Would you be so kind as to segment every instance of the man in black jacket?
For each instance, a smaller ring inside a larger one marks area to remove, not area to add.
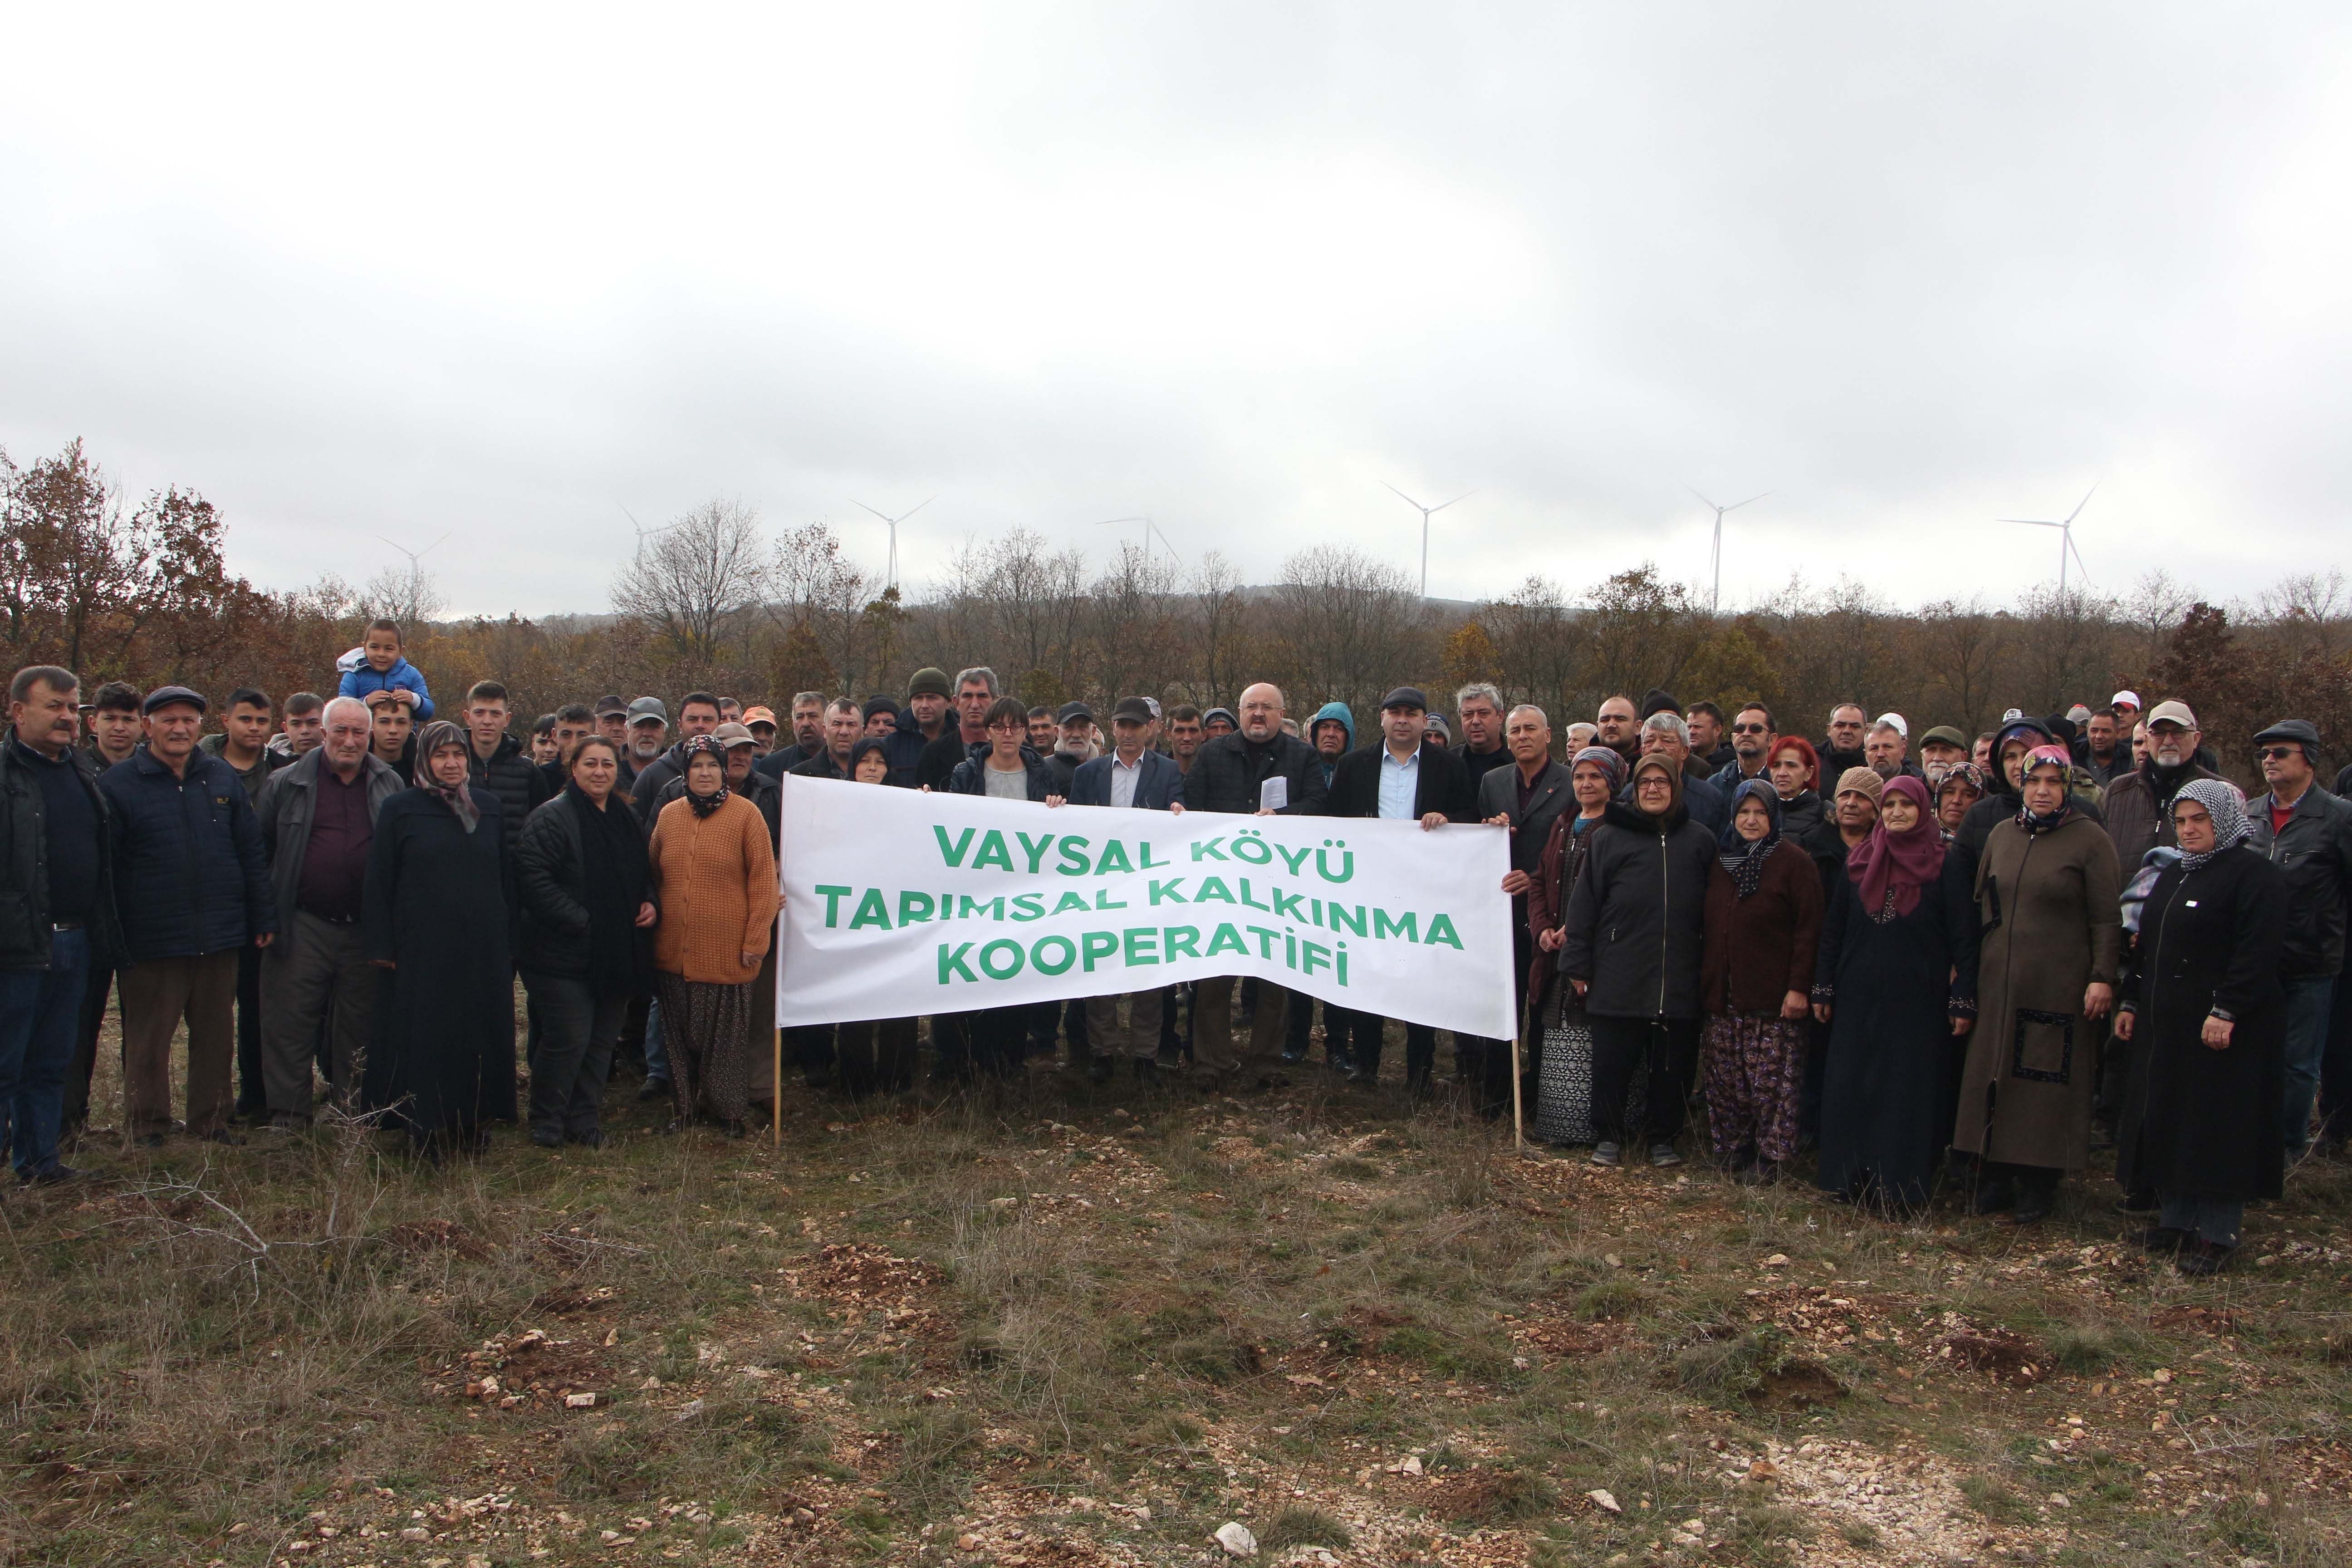
[[[68,1181],[78,1173],[59,1162],[58,1149],[69,1067],[75,1060],[80,1018],[91,974],[111,963],[117,942],[107,814],[89,756],[77,743],[78,679],[62,668],[36,666],[16,672],[9,691],[10,731],[0,746],[0,1127],[20,1181],[46,1184]]]
[[[171,1125],[168,1072],[173,1037],[184,1019],[187,1026],[188,1078],[186,1131],[193,1137],[236,1143],[227,1123],[236,953],[248,941],[266,949],[274,935],[276,917],[257,820],[234,770],[196,749],[205,707],[204,697],[182,686],[163,686],[150,692],[142,704],[147,741],[130,760],[108,771],[99,781],[113,825],[115,897],[127,963],[121,972],[127,1131],[146,1147],[159,1147]]]
[[[1269,683],[1258,683],[1242,693],[1238,729],[1202,743],[1183,784],[1186,809],[1236,814],[1324,815],[1327,795],[1322,768],[1313,750],[1302,740],[1282,731],[1284,694]],[[1278,1049],[1286,1026],[1287,990],[1259,978],[1246,1057],[1236,1055],[1229,1011],[1237,977],[1220,974],[1201,979],[1194,988],[1194,1074],[1197,1086],[1213,1091],[1229,1079],[1260,1084],[1258,1067]],[[1280,781],[1283,805],[1272,806],[1268,783]]]
[[[487,680],[476,683],[467,693],[465,720],[468,733],[470,788],[490,792],[499,802],[502,837],[509,853],[528,814],[553,794],[542,771],[533,763],[520,740],[506,731],[509,712],[508,690],[500,682]]]
[[[720,721],[719,699],[709,692],[697,691],[688,693],[681,700],[678,714],[678,741],[638,771],[630,786],[632,805],[639,818],[650,828],[654,814],[654,801],[669,781],[683,774],[683,747],[691,739],[714,732]]]
[[[986,731],[986,718],[998,695],[996,674],[988,667],[973,667],[960,671],[955,681],[954,719],[943,724],[940,734],[925,747],[917,763],[917,786],[943,791],[958,765],[986,753],[989,744]]]
[[[947,727],[950,691],[946,673],[935,667],[918,669],[908,681],[906,704],[898,712],[893,732],[886,740],[886,754],[891,768],[888,783],[900,787],[915,788],[923,751],[942,734]]]
[[[2286,938],[2279,975],[2286,998],[2283,1131],[2287,1159],[2299,1158],[2308,1146],[2312,1110],[2319,1093],[2334,988],[2345,957],[2347,905],[2352,905],[2352,806],[2317,785],[2318,731],[2308,721],[2288,719],[2275,723],[2253,736],[2268,792],[2246,803],[2253,847],[2282,868],[2287,883]]]
[[[1418,689],[1398,688],[1384,697],[1381,713],[1382,743],[1349,752],[1336,764],[1330,784],[1328,815],[1418,821],[1424,830],[1475,819],[1475,800],[1462,759],[1425,734],[1427,700]],[[1407,1086],[1415,1094],[1428,1091],[1433,1065],[1436,1030],[1428,1025],[1404,1024]],[[1384,1024],[1360,1034],[1349,1081],[1377,1082]],[[1456,1079],[1480,1076],[1481,1042],[1456,1036]]]
[[[861,736],[863,719],[858,704],[845,697],[834,699],[824,713],[822,743],[818,749],[788,770],[793,775],[833,779],[846,779],[850,754]]]
[[[1575,805],[1570,770],[1550,755],[1551,733],[1545,713],[1530,703],[1511,709],[1505,723],[1505,737],[1514,765],[1488,773],[1478,787],[1478,819],[1508,829],[1510,869],[1500,889],[1511,898],[1517,1009],[1530,1052],[1522,1071],[1532,1071],[1536,1037],[1524,1028],[1528,980],[1532,968],[1533,939],[1528,928],[1528,891],[1538,873],[1543,852],[1557,817]],[[1509,1091],[1506,1054],[1490,1041],[1486,1077],[1489,1106],[1497,1113]]]

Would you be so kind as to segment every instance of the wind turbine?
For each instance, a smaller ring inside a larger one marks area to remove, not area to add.
[[[1688,485],[1685,487],[1715,513],[1712,555],[1713,585],[1711,590],[1710,615],[1719,611],[1721,543],[1723,533],[1723,519],[1727,513],[1765,498],[1773,492],[1763,492],[1729,506],[1718,505]]]
[[[889,524],[889,541],[887,568],[887,586],[894,588],[898,586],[898,568],[896,531],[898,525],[921,510],[936,498],[936,494],[907,512],[894,518],[852,497],[853,502]]]
[[[1442,510],[1475,493],[1476,489],[1457,496],[1452,500],[1433,507],[1424,506],[1394,486],[1382,481],[1383,485],[1422,512],[1424,523],[1422,555],[1421,596],[1426,598],[1430,518],[1435,511]]]
[[[452,535],[447,531],[443,535],[423,550],[412,551],[382,534],[374,535],[400,553],[408,557],[411,566],[408,602],[412,609],[422,603],[421,572],[420,560]]]
[[[1100,520],[1095,526],[1104,526],[1129,523],[1143,524],[1142,543],[1145,563],[1148,566],[1150,557],[1150,541],[1156,533],[1163,545],[1167,547],[1172,559],[1181,561],[1181,556],[1164,532],[1150,516],[1135,516],[1108,520]]]
[[[2096,488],[2095,483],[2082,500],[2062,521],[2041,520],[2001,519],[1996,521],[2024,525],[2053,527],[2062,531],[2059,587],[2062,604],[2066,587],[2066,563],[2070,553],[2081,570],[2084,580],[2088,583],[2087,569],[2072,540],[2071,525],[2086,505]]]

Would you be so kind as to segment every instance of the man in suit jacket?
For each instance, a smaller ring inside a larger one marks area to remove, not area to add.
[[[1515,765],[1490,770],[1480,782],[1478,816],[1486,823],[1508,828],[1510,868],[1501,889],[1511,898],[1517,1016],[1524,1020],[1527,983],[1532,962],[1532,937],[1528,925],[1528,894],[1556,819],[1574,804],[1570,769],[1550,756],[1551,734],[1545,713],[1529,703],[1511,709],[1505,724],[1505,741]],[[1501,1042],[1490,1042],[1486,1068],[1486,1111],[1497,1115],[1507,1098],[1509,1086]],[[1531,1047],[1523,1070],[1532,1071],[1532,1037],[1522,1030]]]
[[[1381,706],[1381,743],[1350,752],[1338,763],[1331,779],[1329,814],[1334,816],[1418,820],[1425,830],[1475,819],[1475,802],[1462,759],[1425,734],[1427,700],[1418,689],[1400,688],[1388,694]],[[1436,1031],[1431,1026],[1408,1023],[1405,1026],[1408,1088],[1416,1093],[1427,1091],[1433,1066]],[[1381,1029],[1359,1030],[1354,1063],[1348,1076],[1350,1082],[1376,1082],[1381,1046]],[[1457,1076],[1464,1076],[1479,1051],[1472,1041],[1457,1037]]]
[[[1172,759],[1150,748],[1155,722],[1150,706],[1140,696],[1119,700],[1112,714],[1113,752],[1078,764],[1073,776],[1067,804],[1182,813],[1186,775]],[[1117,1055],[1129,1056],[1139,1082],[1156,1082],[1164,988],[1151,988],[1125,994],[1129,1022],[1121,1028],[1119,994],[1090,995],[1084,1000],[1089,1077],[1097,1083],[1109,1079]],[[1080,1041],[1072,1040],[1073,1055],[1079,1053]]]
[[[1317,753],[1304,740],[1283,731],[1284,694],[1271,683],[1257,683],[1242,692],[1238,729],[1202,742],[1185,778],[1183,802],[1187,809],[1247,815],[1258,814],[1265,781],[1278,776],[1286,782],[1286,799],[1280,815],[1325,816],[1327,786]],[[1223,1087],[1228,1079],[1269,1083],[1258,1071],[1286,1034],[1287,988],[1259,978],[1246,1057],[1235,1053],[1229,1010],[1236,976],[1206,976],[1194,985],[1194,1079],[1205,1090]]]

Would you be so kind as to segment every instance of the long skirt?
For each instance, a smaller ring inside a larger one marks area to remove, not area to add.
[[[1809,1033],[1807,1021],[1786,1021],[1773,1015],[1716,1015],[1706,1025],[1704,1077],[1714,1152],[1718,1160],[1736,1164],[1753,1160],[1778,1165],[1796,1152],[1800,1108]]]
[[[1566,982],[1556,982],[1541,1008],[1538,1073],[1533,1132],[1538,1141],[1557,1146],[1592,1144],[1602,1136],[1592,1101],[1593,1063],[1592,1032],[1580,999]],[[1642,1125],[1646,1116],[1647,1074],[1643,1064],[1635,1063],[1632,1073],[1627,1109],[1629,1125]]]
[[[751,1013],[751,984],[695,983],[665,972],[658,976],[665,1043],[669,1058],[676,1115],[688,1121],[700,1112],[728,1124],[748,1121],[752,1068],[748,1037]]]

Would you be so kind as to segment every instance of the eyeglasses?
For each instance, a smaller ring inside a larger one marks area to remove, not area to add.
[[[1735,723],[1732,727],[1733,733],[1745,734],[1761,734],[1769,732],[1769,726],[1760,723],[1744,724]]]
[[[2301,754],[2301,748],[2297,746],[2280,745],[2263,747],[2260,752],[2260,757],[2265,761],[2277,761]]]
[[[1023,724],[1005,723],[988,726],[989,732],[1006,735],[1026,735],[1026,726]]]

